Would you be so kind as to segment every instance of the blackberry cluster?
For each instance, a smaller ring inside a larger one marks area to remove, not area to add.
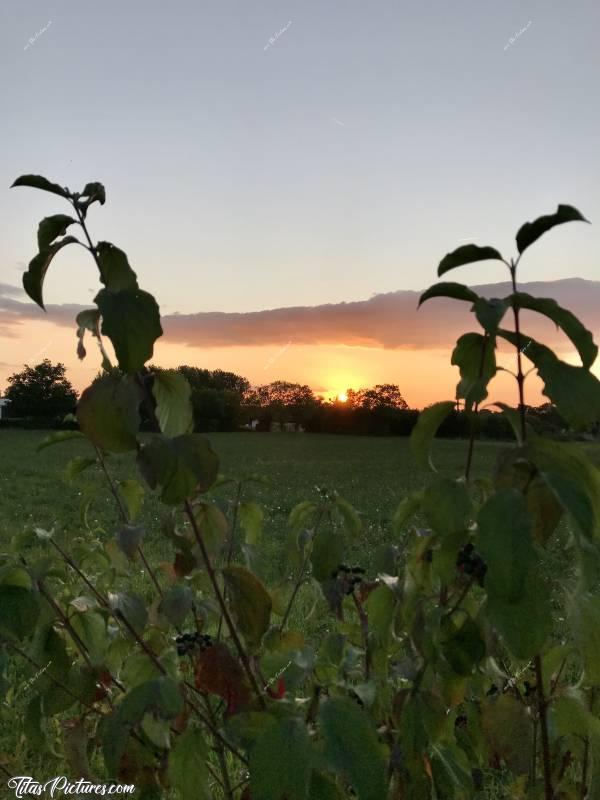
[[[213,644],[213,638],[209,635],[195,632],[193,633],[185,633],[178,636],[175,638],[178,655],[183,656],[191,654],[195,649],[199,649],[201,653]]]
[[[343,593],[349,595],[353,593],[355,586],[361,583],[363,579],[362,577],[365,573],[365,569],[359,566],[350,567],[344,564],[340,564],[331,574],[332,579],[337,581]]]
[[[456,566],[459,571],[473,577],[478,582],[481,587],[484,583],[484,578],[487,571],[487,565],[483,559],[474,548],[473,543],[468,543],[460,549],[457,557]]]
[[[460,729],[466,729],[468,724],[468,719],[466,715],[462,714],[456,717],[455,722],[455,728]]]

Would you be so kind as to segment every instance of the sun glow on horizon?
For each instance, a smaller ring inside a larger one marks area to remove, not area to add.
[[[348,396],[346,391],[342,391],[337,394],[337,400],[342,403],[346,403],[348,399]]]

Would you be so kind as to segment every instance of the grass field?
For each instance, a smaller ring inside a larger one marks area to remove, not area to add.
[[[375,545],[390,539],[390,517],[404,495],[431,479],[431,474],[417,468],[411,456],[407,439],[299,434],[232,434],[210,434],[209,439],[220,458],[220,471],[228,477],[237,478],[254,473],[267,479],[269,485],[251,484],[246,491],[247,499],[255,499],[265,507],[264,544],[271,557],[277,560],[289,512],[298,501],[316,497],[316,487],[335,489],[355,506],[363,520],[362,555],[367,560]],[[81,516],[82,505],[88,497],[94,497],[87,513],[88,525],[102,529],[110,537],[119,521],[115,506],[100,469],[94,466],[71,480],[67,475],[67,465],[74,457],[94,456],[89,444],[71,441],[37,452],[37,446],[46,436],[46,432],[6,430],[0,433],[0,544],[29,525],[52,529],[63,539],[85,533],[86,527]],[[467,442],[443,440],[435,444],[434,459],[441,474],[459,476],[464,464]],[[163,551],[157,526],[160,510],[158,499],[148,490],[145,497],[142,518],[147,528],[147,546],[151,550]],[[480,443],[476,450],[473,474],[489,473],[501,444]],[[139,478],[133,455],[111,457],[109,467],[116,479]],[[231,494],[230,487],[223,487],[218,496],[225,504]]]

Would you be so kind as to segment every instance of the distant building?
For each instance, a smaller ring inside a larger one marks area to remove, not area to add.
[[[2,419],[3,413],[3,408],[8,405],[11,401],[7,398],[0,398],[0,419]]]

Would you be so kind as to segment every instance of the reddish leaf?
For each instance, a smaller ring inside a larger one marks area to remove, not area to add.
[[[250,705],[251,693],[244,673],[240,665],[234,658],[225,644],[219,643],[204,650],[197,658],[195,672],[196,687],[200,690],[223,697],[227,704],[227,714],[234,714],[245,709]]]
[[[284,677],[280,677],[277,682],[276,688],[274,690],[271,686],[267,686],[266,690],[268,695],[273,699],[277,700],[281,699],[285,696],[286,688]]]

